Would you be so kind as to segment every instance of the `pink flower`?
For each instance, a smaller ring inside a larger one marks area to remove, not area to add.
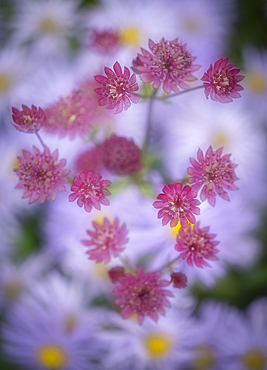
[[[56,150],[51,155],[49,148],[45,147],[43,154],[35,147],[33,147],[33,154],[25,150],[22,151],[23,157],[18,157],[19,163],[19,167],[15,171],[19,178],[19,182],[16,186],[16,188],[22,188],[24,191],[23,198],[30,198],[29,201],[30,204],[37,201],[39,199],[40,204],[42,204],[48,199],[56,200],[56,190],[63,192],[66,190],[63,184],[68,182],[67,176],[70,171],[62,168],[66,165],[66,159],[58,160],[58,151]]]
[[[97,173],[101,174],[104,168],[104,165],[102,160],[101,145],[96,145],[96,146],[83,152],[79,154],[75,160],[75,167],[77,171],[79,173],[83,171],[88,172],[86,171],[92,170]]]
[[[209,227],[200,228],[200,223],[199,221],[194,225],[192,226],[189,224],[186,229],[180,229],[176,239],[177,243],[175,246],[175,250],[182,252],[180,255],[182,259],[186,259],[187,264],[193,267],[195,263],[197,267],[203,268],[204,266],[211,267],[206,260],[210,260],[215,261],[219,258],[215,255],[220,251],[216,247],[220,242],[213,240],[217,235],[209,233]]]
[[[14,122],[14,127],[18,130],[27,133],[35,133],[39,131],[43,125],[46,118],[46,116],[44,112],[39,106],[38,110],[37,107],[33,105],[32,105],[30,109],[28,106],[22,104],[22,110],[20,111],[16,108],[12,107],[12,113],[13,113],[12,117]]]
[[[151,52],[141,48],[142,54],[138,54],[138,57],[133,62],[133,70],[139,75],[143,82],[148,83],[153,82],[153,88],[158,89],[163,83],[163,89],[166,93],[170,93],[173,89],[174,93],[179,93],[179,87],[183,89],[189,89],[189,87],[186,83],[197,79],[191,74],[201,67],[197,65],[193,65],[195,58],[186,50],[186,44],[179,42],[177,38],[171,41],[166,41],[163,37],[160,42],[153,42],[150,38],[148,43]]]
[[[92,36],[92,40],[89,46],[90,47],[91,47],[100,53],[103,54],[111,53],[117,50],[120,45],[121,45],[119,32],[116,30],[103,30],[101,31],[97,30],[93,30]]]
[[[105,264],[109,263],[111,259],[111,255],[118,257],[121,252],[125,249],[123,245],[127,243],[129,239],[127,237],[128,231],[125,224],[119,227],[119,221],[117,217],[112,224],[105,216],[103,223],[92,222],[94,230],[87,230],[87,234],[91,237],[90,240],[82,240],[82,242],[85,246],[94,247],[86,252],[89,256],[89,260],[94,260],[97,262],[104,262]]]
[[[96,85],[94,80],[86,80],[82,83],[68,95],[60,98],[60,99],[45,109],[46,117],[47,117],[44,128],[47,132],[54,134],[58,134],[60,138],[69,136],[71,140],[78,136],[84,138],[94,130],[94,126],[99,124],[103,118],[104,114],[102,109],[100,109],[97,103],[97,98],[93,90]]]
[[[228,64],[228,58],[225,59],[220,59],[215,62],[214,66],[210,65],[209,69],[204,74],[201,80],[207,82],[204,82],[205,89],[205,93],[206,97],[210,96],[212,100],[224,103],[232,102],[234,100],[231,98],[238,98],[242,96],[237,92],[243,90],[243,88],[241,85],[237,84],[244,79],[244,76],[238,74],[241,70],[233,67],[236,65],[232,64]]]
[[[105,166],[107,170],[114,174],[121,175],[125,175],[132,174],[140,170],[143,166],[141,162],[142,157],[142,153],[140,149],[134,142],[132,139],[128,139],[125,137],[120,137],[114,134],[110,138],[104,141],[101,148],[102,154],[102,159]]]
[[[172,285],[176,288],[182,289],[186,287],[188,282],[187,276],[184,273],[180,272],[173,272],[171,275],[171,281]]]
[[[122,69],[119,63],[117,61],[113,67],[115,73],[109,68],[105,66],[105,72],[107,77],[99,75],[94,77],[97,82],[103,86],[99,88],[95,89],[95,92],[102,96],[99,100],[99,105],[102,106],[107,105],[106,109],[112,109],[116,108],[115,114],[122,112],[123,108],[126,110],[131,106],[131,100],[133,103],[137,103],[140,97],[133,92],[138,90],[139,88],[136,82],[136,77],[134,73],[131,77],[130,72],[128,68],[124,66],[124,73],[122,73]]]
[[[117,283],[120,277],[124,276],[125,272],[125,271],[124,267],[120,266],[116,266],[112,268],[108,271],[109,276],[113,284]]]
[[[210,146],[206,152],[205,158],[201,149],[198,149],[197,156],[198,162],[194,158],[190,158],[190,161],[193,167],[188,167],[188,174],[192,176],[188,178],[188,183],[192,184],[192,190],[198,192],[202,186],[200,197],[201,201],[205,201],[207,198],[210,205],[215,206],[216,202],[216,193],[223,199],[228,201],[230,200],[228,195],[224,188],[228,190],[239,190],[234,183],[238,178],[235,173],[235,169],[238,165],[233,163],[230,159],[231,154],[229,154],[222,156],[223,146],[215,151]]]
[[[107,180],[101,180],[101,176],[96,174],[90,169],[87,173],[83,171],[78,177],[75,176],[70,190],[75,192],[69,195],[69,201],[72,202],[78,198],[77,203],[79,207],[84,206],[85,211],[91,212],[93,206],[96,210],[101,210],[101,204],[106,205],[110,205],[109,200],[105,197],[112,194],[105,188],[111,185],[111,182]]]
[[[119,282],[121,285],[115,287],[113,290],[114,295],[120,297],[115,300],[115,304],[122,308],[121,315],[125,320],[135,314],[138,316],[138,321],[141,325],[146,316],[148,316],[156,322],[159,318],[159,314],[165,315],[165,307],[171,307],[169,300],[165,298],[174,296],[171,291],[163,288],[171,284],[166,280],[160,279],[162,273],[158,272],[147,272],[146,274],[142,268],[137,268],[135,274],[127,273],[123,276],[119,278]]]
[[[171,227],[175,227],[179,220],[183,228],[187,227],[188,221],[195,224],[196,220],[194,214],[199,215],[201,210],[197,207],[201,202],[196,199],[197,193],[191,189],[191,187],[187,185],[183,187],[181,183],[165,185],[162,190],[164,192],[159,194],[157,198],[158,200],[153,203],[153,206],[157,209],[161,209],[158,213],[158,218],[162,218],[162,225],[165,226],[169,221]]]

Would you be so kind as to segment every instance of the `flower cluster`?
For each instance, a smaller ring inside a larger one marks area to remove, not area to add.
[[[153,206],[157,209],[161,209],[158,213],[158,218],[162,218],[162,224],[163,226],[170,222],[170,227],[175,227],[178,223],[179,220],[182,227],[185,228],[189,222],[194,224],[196,221],[195,215],[200,215],[200,209],[196,206],[200,205],[200,201],[196,199],[197,193],[191,189],[188,185],[184,186],[180,183],[176,184],[170,184],[163,187],[162,191],[164,191],[157,196],[158,200],[153,203]]]
[[[130,75],[130,70],[126,67],[124,67],[124,72],[122,72],[122,68],[118,62],[113,65],[114,72],[109,68],[105,66],[105,72],[107,77],[99,75],[94,77],[96,81],[103,86],[96,89],[95,88],[95,92],[101,96],[99,103],[100,106],[106,106],[107,109],[116,109],[115,113],[121,113],[123,109],[127,110],[131,106],[131,102],[137,103],[140,97],[135,93],[139,88],[136,82],[136,78],[135,74]]]
[[[46,118],[46,116],[44,112],[40,107],[38,108],[32,104],[31,108],[23,104],[22,105],[22,110],[20,111],[16,108],[13,107],[12,110],[13,115],[12,116],[14,123],[14,127],[19,131],[21,131],[27,133],[36,133],[40,130],[44,123]]]
[[[224,189],[231,190],[238,190],[238,187],[233,183],[238,180],[235,171],[237,165],[232,162],[230,158],[231,154],[223,155],[222,157],[223,147],[220,148],[214,151],[210,145],[204,156],[203,152],[200,148],[197,153],[197,157],[198,161],[193,158],[189,158],[193,167],[188,167],[188,174],[192,177],[189,177],[188,181],[192,186],[192,190],[198,192],[202,186],[202,189],[200,195],[201,202],[207,199],[210,205],[215,206],[216,202],[216,193],[225,200],[230,201],[229,197],[227,193]]]
[[[171,283],[166,280],[161,279],[161,272],[146,272],[140,267],[136,269],[134,274],[130,273],[126,273],[121,277],[118,280],[120,284],[113,289],[114,295],[120,297],[115,300],[115,304],[122,308],[121,315],[125,320],[136,314],[139,322],[141,325],[147,315],[149,317],[154,321],[158,321],[159,314],[165,315],[165,307],[170,307],[170,301],[165,297],[172,297],[173,295],[171,291],[165,288]]]
[[[90,239],[81,240],[85,246],[90,247],[86,253],[88,254],[90,260],[94,260],[97,262],[104,262],[105,264],[109,263],[111,259],[111,255],[118,257],[121,252],[125,249],[124,245],[129,241],[127,237],[128,231],[125,224],[119,225],[119,221],[117,217],[112,224],[107,217],[105,217],[102,223],[94,222],[92,224],[94,230],[87,230],[87,234],[89,235]]]
[[[58,160],[58,152],[57,150],[51,153],[48,147],[45,147],[43,153],[37,148],[33,146],[33,154],[25,150],[22,151],[22,157],[18,157],[19,164],[18,168],[14,170],[19,178],[19,182],[16,186],[16,188],[20,188],[24,190],[23,198],[30,198],[28,203],[32,203],[38,200],[42,205],[46,200],[51,199],[54,201],[57,197],[56,190],[63,192],[66,190],[64,184],[68,183],[67,175],[69,174],[69,170],[65,169],[66,161],[65,159]]]
[[[73,185],[71,186],[71,190],[73,193],[69,195],[69,201],[72,202],[78,199],[77,202],[78,206],[80,207],[84,206],[85,212],[90,212],[94,206],[97,210],[101,210],[101,204],[105,205],[109,205],[110,203],[106,196],[112,195],[106,187],[110,186],[111,182],[107,180],[101,180],[102,176],[96,174],[91,170],[86,173],[84,172],[80,173],[79,177],[75,176],[73,180]]]

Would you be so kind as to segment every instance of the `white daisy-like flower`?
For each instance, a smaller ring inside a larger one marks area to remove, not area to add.
[[[26,0],[22,2],[17,2],[16,14],[13,25],[13,37],[15,41],[21,44],[26,43],[33,43],[33,47],[32,51],[34,55],[56,55],[61,54],[68,50],[68,37],[72,36],[79,25],[80,19],[77,12],[81,1],[66,0],[68,1],[58,0]]]
[[[105,359],[104,368],[111,370],[116,369],[121,370],[125,368],[135,370],[161,369],[166,368],[172,370],[177,369],[177,365],[181,367],[189,363],[192,358],[192,352],[188,350],[188,346],[191,340],[192,330],[194,327],[194,321],[190,316],[190,311],[173,308],[169,308],[166,317],[161,317],[158,323],[150,321],[145,322],[140,326],[135,318],[127,320],[124,320],[118,316],[110,317],[109,331],[102,331],[103,337],[109,341],[109,352]]]

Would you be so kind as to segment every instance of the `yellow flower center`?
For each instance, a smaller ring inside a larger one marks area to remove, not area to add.
[[[195,348],[199,351],[199,355],[194,359],[193,364],[193,368],[196,370],[201,370],[210,369],[214,364],[214,354],[212,348],[206,345],[200,345],[202,346],[198,346]]]
[[[161,358],[167,355],[170,351],[173,345],[173,341],[169,334],[158,332],[153,332],[155,333],[148,334],[145,338],[145,346],[150,356],[155,359]]]
[[[11,85],[11,79],[9,75],[8,77],[8,75],[4,73],[0,73],[0,93],[4,93],[8,91]]]
[[[254,370],[263,370],[266,368],[267,360],[266,356],[262,350],[255,348],[256,349],[251,349],[246,352],[245,353],[242,357],[242,361],[244,365],[247,369]]]
[[[57,345],[52,345],[54,344],[50,345],[45,345],[40,348],[39,349],[37,355],[39,363],[44,367],[50,370],[58,370],[62,369],[62,367],[66,365],[67,359],[67,355],[64,349]]]
[[[266,91],[267,89],[267,81],[265,77],[265,76],[260,73],[255,71],[256,72],[251,72],[246,74],[246,81],[249,86],[253,92],[258,93],[262,93]]]
[[[135,47],[139,45],[140,41],[140,32],[136,27],[132,26],[131,26],[129,27],[128,27],[123,30],[122,31],[120,36],[121,40],[121,41],[130,46],[134,46]]]
[[[224,132],[219,132],[215,134],[213,138],[212,143],[215,148],[224,146],[223,147],[229,142],[227,134]]]
[[[203,27],[202,28],[202,23],[196,17],[190,16],[188,16],[183,19],[183,25],[185,29],[191,32],[196,33],[200,32],[201,31]]]
[[[60,27],[56,20],[53,17],[49,16],[45,16],[41,21],[39,27],[41,33],[48,34],[55,34],[59,32],[60,31]]]
[[[7,298],[11,300],[16,300],[19,296],[21,293],[23,289],[23,286],[21,282],[17,279],[14,279],[7,282],[4,287],[4,291]]]
[[[93,268],[94,275],[100,280],[106,281],[104,280],[109,280],[108,270],[106,264],[102,262],[98,262],[100,263],[94,263]],[[90,267],[91,269],[91,266]]]

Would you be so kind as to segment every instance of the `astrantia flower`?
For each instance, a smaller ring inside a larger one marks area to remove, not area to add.
[[[151,52],[141,48],[142,54],[138,54],[138,57],[133,62],[133,70],[139,74],[143,82],[148,83],[153,82],[153,88],[158,88],[162,85],[163,89],[166,93],[170,93],[173,89],[174,93],[179,93],[179,87],[183,89],[189,89],[189,87],[186,83],[197,79],[191,74],[201,67],[197,65],[193,65],[195,58],[186,50],[186,45],[176,39],[167,42],[163,37],[160,42],[156,43],[149,39],[149,47]]]
[[[29,201],[30,204],[38,200],[38,198],[41,205],[48,199],[56,200],[56,190],[63,192],[66,190],[64,184],[68,182],[67,176],[69,172],[69,170],[63,168],[66,164],[66,159],[62,159],[58,160],[58,151],[56,150],[51,154],[49,149],[46,145],[42,154],[36,147],[33,147],[33,154],[25,150],[22,151],[23,157],[18,157],[19,163],[19,167],[13,171],[15,171],[19,178],[19,182],[16,186],[16,188],[20,188],[24,190],[23,198],[30,198]]]
[[[125,320],[135,314],[138,316],[138,321],[141,325],[146,316],[148,316],[156,322],[159,318],[159,314],[165,315],[165,307],[171,307],[169,300],[165,298],[174,296],[171,291],[164,288],[171,283],[166,280],[160,279],[162,273],[158,272],[147,272],[146,274],[142,268],[137,268],[135,274],[127,273],[123,276],[119,278],[120,285],[115,287],[113,290],[114,294],[120,298],[115,299],[115,304],[122,308],[121,315]]]
[[[199,221],[194,225],[188,225],[186,229],[181,228],[177,237],[176,242],[175,249],[181,253],[180,255],[182,259],[186,259],[187,264],[193,267],[195,263],[197,267],[203,268],[204,266],[208,267],[210,266],[206,260],[210,260],[215,261],[219,258],[215,255],[220,251],[216,247],[220,242],[213,240],[217,235],[209,233],[209,227],[200,228],[200,223]]]
[[[113,283],[117,283],[119,278],[123,276],[124,276],[125,271],[124,267],[120,266],[116,266],[112,268],[108,271],[108,273],[110,278],[112,282]]]
[[[39,131],[42,126],[44,122],[46,117],[44,112],[43,111],[39,106],[38,110],[37,107],[33,105],[30,109],[28,106],[22,104],[22,110],[20,111],[16,108],[12,107],[12,111],[13,115],[12,116],[14,123],[14,127],[19,131],[21,131],[27,133],[35,133]]]
[[[101,204],[105,205],[109,205],[110,203],[106,197],[112,194],[105,188],[111,185],[111,182],[107,180],[101,180],[102,176],[96,174],[91,170],[87,172],[87,173],[83,171],[79,176],[80,177],[75,176],[70,190],[75,192],[69,195],[69,201],[72,202],[78,198],[77,203],[80,208],[84,205],[84,210],[91,213],[92,207],[96,208],[97,210],[101,210]]]
[[[89,240],[82,240],[83,244],[91,248],[86,252],[89,256],[89,260],[95,260],[96,262],[100,262],[109,263],[111,259],[111,256],[118,257],[121,252],[126,248],[122,246],[128,242],[127,236],[128,232],[125,224],[119,225],[119,221],[116,217],[113,223],[109,221],[109,219],[105,217],[103,222],[100,223],[96,222],[92,223],[94,230],[86,230],[88,235],[91,237]]]
[[[171,282],[174,287],[177,288],[181,289],[186,287],[187,285],[188,280],[186,275],[184,273],[180,272],[173,272],[171,275]]]
[[[243,80],[245,76],[239,75],[240,69],[234,68],[236,66],[233,64],[228,64],[228,58],[224,59],[220,59],[215,62],[214,66],[210,65],[209,69],[204,74],[201,80],[204,81],[205,91],[206,98],[210,95],[212,100],[224,103],[232,102],[234,100],[231,98],[238,98],[242,96],[237,92],[243,90],[243,87],[237,83]]]
[[[101,147],[102,157],[103,162],[107,170],[114,174],[121,175],[125,175],[132,174],[140,170],[143,166],[141,163],[142,153],[138,146],[134,142],[132,139],[128,139],[125,137],[120,137],[113,134],[110,139],[105,140]]]
[[[200,197],[201,201],[205,201],[207,198],[210,205],[215,206],[216,202],[216,193],[225,200],[229,201],[230,199],[227,193],[224,189],[231,190],[238,190],[238,187],[234,183],[238,178],[235,173],[235,170],[238,165],[233,163],[230,159],[231,154],[229,154],[222,156],[223,146],[215,151],[211,147],[206,151],[205,158],[202,150],[198,148],[197,156],[198,162],[194,158],[190,158],[190,161],[193,167],[188,167],[188,174],[192,177],[189,177],[188,181],[192,186],[192,190],[198,192],[202,186]]]
[[[133,103],[137,103],[140,97],[133,92],[138,90],[139,88],[136,82],[136,77],[134,73],[131,77],[130,72],[128,68],[124,66],[124,72],[122,72],[122,68],[118,62],[116,62],[113,67],[115,73],[109,68],[105,66],[105,72],[107,77],[99,75],[95,76],[94,77],[97,82],[103,86],[99,88],[95,89],[95,92],[102,96],[99,100],[99,105],[102,106],[107,105],[106,109],[112,109],[116,108],[115,114],[122,112],[123,108],[126,110],[131,106],[131,100]]]
[[[104,54],[111,53],[117,50],[120,45],[121,45],[120,36],[118,30],[112,30],[108,29],[100,31],[93,29],[92,39],[89,46],[98,51],[99,53]]]
[[[176,184],[171,184],[164,186],[161,193],[157,197],[158,201],[153,202],[153,206],[157,209],[161,209],[158,213],[158,218],[162,218],[162,225],[165,226],[169,221],[171,227],[175,227],[178,223],[179,220],[182,227],[185,228],[189,222],[194,224],[196,221],[194,214],[199,215],[201,210],[197,207],[201,202],[196,199],[197,193],[191,189],[191,187],[187,185],[183,187],[181,183]]]
[[[88,172],[86,171],[92,170],[97,173],[101,173],[104,167],[104,166],[101,155],[101,147],[100,145],[96,145],[96,146],[90,149],[86,150],[78,155],[75,161],[75,167],[77,171],[79,173],[83,171]]]

